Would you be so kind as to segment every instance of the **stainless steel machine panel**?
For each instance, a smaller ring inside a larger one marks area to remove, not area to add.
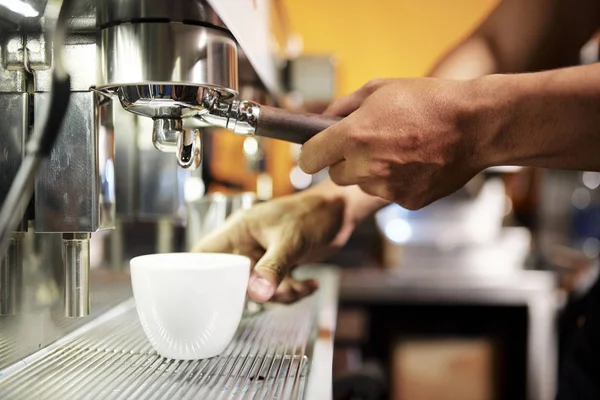
[[[28,111],[29,99],[27,93],[0,93],[0,110],[3,110],[4,115],[10,123],[3,122],[0,126],[0,205],[5,201],[5,197],[9,191],[11,183],[15,176],[24,156],[25,145],[28,129]],[[23,266],[22,233],[14,233],[8,251],[6,255],[0,254],[0,314],[14,314],[20,311],[21,305],[22,272]],[[25,231],[26,223],[24,218],[17,230],[21,232]]]
[[[0,110],[2,110],[2,117],[3,121],[10,121],[10,123],[2,123],[0,126],[0,204],[2,204],[19,167],[23,158],[25,139],[27,135],[28,123],[28,95],[25,93],[0,93]]]
[[[11,92],[13,93],[18,92],[20,93],[25,92],[26,86],[26,82],[23,71],[11,71],[0,68],[0,92]],[[0,62],[2,62],[2,56],[4,55],[0,54]],[[0,41],[0,47],[2,44]],[[2,47],[0,50],[4,49]]]
[[[233,38],[223,31],[200,26],[172,23],[133,23],[118,25],[102,29],[100,46],[101,54],[98,59],[98,87],[116,87],[134,85],[163,84],[175,83],[179,85],[207,85],[224,89],[233,92],[237,90],[237,48]]]
[[[67,66],[71,79],[71,90],[76,91],[87,91],[92,86],[96,85],[96,44],[92,35],[78,35],[69,38],[69,42],[64,48],[64,57],[69,60]],[[34,90],[37,92],[46,92],[50,90],[51,76],[52,70],[49,68],[34,71]]]
[[[116,206],[117,218],[124,219],[134,219],[137,206],[136,208],[137,191],[135,187],[137,181],[138,159],[139,152],[137,148],[138,136],[138,117],[135,115],[124,110],[117,102],[113,102],[113,109],[114,123],[117,131],[115,137],[115,169],[119,172],[115,174]]]
[[[112,126],[112,104],[107,100],[100,105],[94,92],[73,92],[63,127],[51,156],[45,161],[36,184],[35,207],[36,211],[35,228],[36,232],[92,232],[113,226],[115,213],[114,188],[114,134]],[[49,96],[48,93],[35,93],[36,114]]]

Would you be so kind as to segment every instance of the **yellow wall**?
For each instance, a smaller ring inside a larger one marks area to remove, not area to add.
[[[281,0],[284,4],[291,28],[303,38],[305,54],[335,54],[337,61],[337,95],[346,94],[358,88],[371,78],[384,77],[412,77],[424,75],[434,62],[446,49],[465,35],[497,4],[497,0],[313,0]]]

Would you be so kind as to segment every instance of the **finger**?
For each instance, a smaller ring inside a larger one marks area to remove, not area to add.
[[[346,117],[359,108],[363,101],[365,96],[363,92],[359,90],[354,92],[335,101],[323,112],[323,115],[330,116],[337,116]]]
[[[344,160],[332,165],[329,169],[329,175],[332,181],[336,184],[340,186],[347,186],[354,185],[360,183],[364,180],[365,175],[360,172],[363,169],[358,165],[348,160]]]
[[[318,282],[314,279],[308,279],[300,281],[300,280],[293,279],[290,283],[295,292],[301,298],[306,297],[315,292],[319,288]]]
[[[248,287],[248,294],[255,302],[264,302],[269,300],[275,293],[278,286],[298,259],[301,249],[289,245],[288,241],[282,240],[281,242],[271,245],[267,250],[264,255],[256,264],[251,275]]]
[[[366,193],[373,196],[379,197],[388,201],[394,202],[395,198],[394,194],[387,183],[383,180],[369,180],[358,184],[361,190]]]
[[[324,111],[323,115],[334,116],[339,116],[346,117],[359,108],[366,98],[372,94],[376,90],[385,84],[390,81],[390,79],[380,78],[378,79],[373,79],[368,82],[359,89],[335,101]]]
[[[287,304],[295,302],[310,295],[318,289],[318,284],[315,280],[311,279],[300,281],[290,278],[286,278],[280,285],[272,299],[274,301]]]
[[[349,146],[349,142],[346,134],[349,130],[351,121],[348,121],[349,117],[336,123],[310,139],[302,147],[298,161],[298,165],[302,171],[308,174],[314,174],[329,166],[334,164],[344,159],[344,154]]]
[[[281,282],[271,300],[272,301],[286,304],[292,302],[294,297],[295,297],[294,293],[294,289],[292,288],[291,281],[290,283],[291,278],[287,278]]]

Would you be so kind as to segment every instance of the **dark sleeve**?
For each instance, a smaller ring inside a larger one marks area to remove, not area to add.
[[[600,400],[600,279],[597,279],[589,293],[583,323],[574,334],[565,354],[560,371],[557,400]]]

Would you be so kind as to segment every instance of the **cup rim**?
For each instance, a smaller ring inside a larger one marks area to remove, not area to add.
[[[154,253],[137,256],[131,259],[129,263],[131,269],[146,269],[171,270],[175,269],[182,270],[193,270],[197,271],[206,270],[234,268],[249,268],[251,264],[250,258],[246,256],[227,253],[211,253],[189,252],[171,252],[169,253]],[[178,258],[198,258],[198,263],[187,263],[183,264]],[[217,258],[221,260],[206,264],[202,263],[203,259]],[[156,261],[162,258],[168,258],[169,262]]]

